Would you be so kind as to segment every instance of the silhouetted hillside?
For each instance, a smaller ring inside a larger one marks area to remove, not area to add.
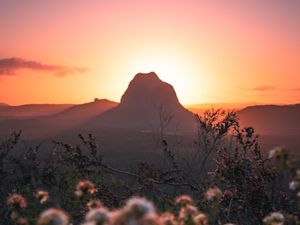
[[[8,117],[12,118],[15,117],[28,117],[45,116],[57,113],[62,111],[74,105],[70,104],[30,104],[17,106],[13,106],[2,104],[0,104],[0,117]]]
[[[204,103],[200,104],[186,105],[185,107],[192,112],[196,114],[203,115],[203,114],[206,110],[217,109],[232,110],[241,110],[245,108],[250,106],[257,105],[257,104],[253,102],[250,102],[246,103]]]
[[[105,99],[96,99],[92,102],[86,103],[73,106],[55,115],[53,115],[53,118],[58,119],[70,120],[70,121],[74,120],[81,121],[81,122],[91,118],[101,113],[118,105],[118,103]]]
[[[179,102],[177,96],[173,87],[169,84],[160,80],[158,76],[153,72],[145,74],[141,73],[136,75],[121,98],[121,103],[116,107],[104,113],[93,120],[86,126],[96,128],[99,126],[104,126],[125,128],[143,131],[156,132],[161,132],[161,127],[164,132],[180,133],[185,132],[193,132],[195,120],[193,114],[183,107]]]
[[[28,119],[16,118],[9,118],[1,120],[0,135],[6,135],[11,132],[15,130],[23,130],[25,137],[32,138],[43,138],[57,135],[57,134],[66,130],[74,128],[78,126],[97,115],[103,112],[116,106],[118,103],[110,101],[105,99],[97,100],[93,102],[72,106],[65,110],[56,114],[48,116],[44,116],[34,117]]]
[[[282,134],[280,135],[300,134],[300,103],[295,105],[283,105],[285,106],[272,105],[254,106],[248,107],[238,112],[241,124],[244,126],[253,126],[259,134],[270,134],[275,135]]]

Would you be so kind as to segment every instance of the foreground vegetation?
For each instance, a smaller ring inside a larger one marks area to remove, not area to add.
[[[159,137],[159,145],[161,152],[160,164],[156,162],[140,162],[131,171],[107,165],[95,138],[90,134],[86,136],[79,135],[80,144],[74,145],[54,141],[52,151],[46,153],[42,151],[42,145],[30,146],[20,140],[21,132],[14,133],[0,144],[0,214],[0,224],[50,224],[61,225],[86,223],[91,225],[106,224],[118,225],[159,224],[173,225],[177,224],[196,225],[233,223],[242,225],[263,224],[298,224],[298,193],[300,189],[300,170],[297,170],[297,162],[288,155],[286,150],[280,147],[271,150],[268,156],[261,153],[258,139],[252,127],[240,128],[235,112],[225,112],[221,110],[208,111],[202,116],[196,116],[198,131],[192,151],[188,152],[189,157],[183,159],[174,153],[164,131],[169,119],[163,124]]]

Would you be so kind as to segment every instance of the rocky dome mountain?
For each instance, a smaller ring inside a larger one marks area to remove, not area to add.
[[[160,80],[158,76],[153,72],[147,74],[141,73],[137,74],[129,84],[128,88],[122,96],[120,106],[133,108],[139,110],[148,108],[156,107],[163,104],[173,107],[182,107],[179,102],[175,91],[173,87],[169,84]]]
[[[127,89],[123,95],[120,104],[114,108],[105,112],[94,119],[88,124],[88,127],[106,126],[132,129],[141,131],[158,132],[164,131],[170,133],[189,133],[194,131],[195,127],[195,122],[194,115],[180,104],[175,91],[171,85],[159,79],[159,77],[153,72],[148,73],[138,73],[129,84]]]

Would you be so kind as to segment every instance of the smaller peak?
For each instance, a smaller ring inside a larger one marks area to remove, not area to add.
[[[98,98],[94,98],[94,102],[113,102],[108,99],[104,98],[100,99]]]

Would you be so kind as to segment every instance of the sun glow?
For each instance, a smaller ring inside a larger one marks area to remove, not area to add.
[[[194,75],[196,70],[193,64],[187,62],[190,61],[178,58],[178,55],[180,56],[180,54],[167,54],[158,53],[150,55],[135,57],[129,61],[125,62],[130,74],[135,74],[139,72],[146,73],[153,71],[158,75],[161,80],[170,84],[174,87],[180,101],[186,103],[194,100],[189,94],[189,90],[193,89],[194,84],[191,81],[190,76]]]

